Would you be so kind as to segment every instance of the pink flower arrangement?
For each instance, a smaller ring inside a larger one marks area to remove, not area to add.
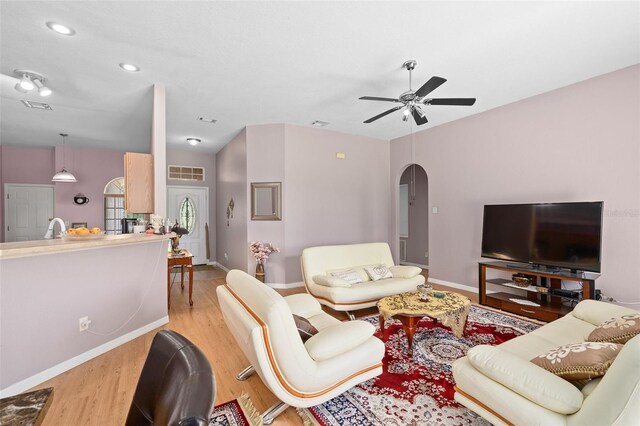
[[[273,245],[269,243],[265,243],[258,241],[254,241],[250,243],[250,249],[251,253],[256,260],[259,264],[263,264],[268,258],[271,253],[276,252],[280,252],[280,249]]]

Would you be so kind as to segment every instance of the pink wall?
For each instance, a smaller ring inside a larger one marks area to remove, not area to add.
[[[77,180],[77,183],[55,183],[55,204],[54,209],[55,215],[70,223],[77,222],[87,222],[88,226],[104,228],[104,189],[107,183],[115,178],[124,176],[124,152],[118,151],[78,148],[67,147],[65,155],[66,169],[73,173]],[[78,193],[82,193],[90,199],[90,203],[83,205],[77,205],[73,204],[73,197]],[[56,170],[62,169],[62,147],[55,147]]]
[[[273,253],[265,264],[266,282],[273,283],[286,283],[285,267],[286,253],[284,230],[287,216],[287,209],[283,208],[282,221],[259,221],[251,220],[251,182],[281,182],[283,194],[287,191],[288,184],[285,180],[285,124],[271,124],[271,125],[249,126],[247,130],[247,193],[248,237],[248,241],[261,241],[273,244],[280,249],[282,253]],[[248,272],[255,271],[256,262],[249,252],[248,259]]]
[[[216,243],[217,261],[229,269],[235,269],[246,270],[248,249],[247,242],[247,208],[247,132],[245,128],[227,144],[216,156]],[[229,220],[229,226],[227,226],[226,209],[231,197],[234,201],[234,217]],[[224,258],[227,253],[228,259]]]
[[[409,262],[424,265],[428,265],[428,261],[424,255],[428,250],[428,221],[429,217],[428,190],[428,182],[426,172],[419,166],[415,166],[415,199],[410,201],[408,212],[408,221],[409,235],[406,239],[406,262]],[[411,189],[411,165],[404,171],[400,180],[400,184],[408,184]]]
[[[416,159],[429,175],[430,206],[439,208],[439,214],[430,214],[430,277],[477,288],[477,263],[480,259],[482,205],[492,203],[547,202],[601,200],[605,202],[602,276],[596,283],[606,294],[620,300],[640,300],[640,269],[637,262],[640,256],[640,128],[637,121],[640,116],[640,66],[636,65],[431,129],[416,134]],[[411,158],[410,136],[391,141],[391,182],[395,183]],[[397,240],[396,211],[391,220],[392,241]],[[397,200],[397,188],[392,185],[392,199]]]
[[[3,199],[4,199],[4,183],[20,183],[54,185],[55,189],[54,215],[68,222],[87,222],[90,227],[96,226],[104,228],[104,210],[103,193],[105,185],[113,178],[122,177],[124,173],[123,158],[125,152],[66,147],[64,162],[68,170],[79,180],[75,183],[54,183],[50,181],[54,173],[62,168],[63,164],[62,146],[54,149],[40,148],[26,148],[2,146],[2,168],[1,172]],[[78,193],[82,193],[90,199],[90,203],[80,206],[73,204],[73,197]],[[4,229],[4,213],[2,213],[2,231]],[[3,212],[4,206],[0,203]],[[4,236],[3,231],[0,235]]]
[[[167,177],[166,182],[166,186],[180,186],[207,187],[209,191],[209,217],[207,221],[209,228],[209,233],[210,261],[217,260],[216,249],[216,214],[221,214],[216,207],[216,154],[205,154],[193,151],[177,150],[167,150],[166,159],[167,166],[172,165],[204,167],[205,171],[205,180],[202,182],[193,181],[173,180]]]
[[[2,195],[0,199],[0,241],[4,241],[4,201],[5,197],[4,190],[4,184],[8,183],[21,184],[32,184],[53,185],[51,179],[54,173],[54,149],[32,148],[26,148],[10,146],[1,146],[0,149],[1,156],[0,161],[1,166],[0,173],[0,184]]]
[[[286,124],[285,129],[285,184],[284,197],[285,231],[286,283],[302,281],[299,256],[304,248],[319,245],[388,241],[390,216],[389,141],[341,133],[334,131]],[[335,157],[337,152],[345,153],[346,159],[340,160]]]

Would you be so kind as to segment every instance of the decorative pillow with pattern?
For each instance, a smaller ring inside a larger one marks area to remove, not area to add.
[[[364,281],[358,272],[354,270],[346,270],[344,271],[334,271],[330,273],[330,275],[341,279],[351,284],[359,283]]]
[[[623,344],[640,333],[640,314],[630,314],[611,319],[603,322],[590,333],[586,340],[596,342],[607,342]]]
[[[369,276],[372,281],[376,281],[388,278],[392,278],[392,274],[387,266],[382,264],[378,265],[366,267],[364,269]]]
[[[303,342],[304,342],[314,335],[318,333],[318,331],[307,319],[303,317],[298,315],[292,314],[295,323],[301,338]]]
[[[564,345],[553,349],[544,354],[532,359],[531,362],[545,369],[558,376],[570,381],[596,378],[604,375],[617,356],[623,345],[605,342],[584,342]]]

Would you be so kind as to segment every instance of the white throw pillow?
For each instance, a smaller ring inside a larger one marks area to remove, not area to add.
[[[407,279],[412,278],[418,276],[422,272],[421,268],[416,266],[402,265],[398,265],[396,266],[392,266],[389,268],[394,279],[395,278],[403,278]]]
[[[311,278],[316,284],[325,286],[330,287],[351,287],[351,284],[343,279],[332,276],[320,275],[316,275]]]
[[[388,278],[392,278],[392,274],[385,264],[378,265],[366,267],[364,269],[367,273],[372,281],[376,281]]]
[[[352,269],[348,270],[340,271],[334,271],[329,274],[332,276],[338,278],[345,281],[350,284],[354,284],[359,283],[364,281],[358,272]]]

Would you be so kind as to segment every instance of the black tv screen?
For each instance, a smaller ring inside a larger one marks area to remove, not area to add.
[[[603,202],[572,202],[567,203],[514,204],[502,205],[484,205],[482,244],[482,257],[490,258],[584,271],[601,272],[601,246]]]

